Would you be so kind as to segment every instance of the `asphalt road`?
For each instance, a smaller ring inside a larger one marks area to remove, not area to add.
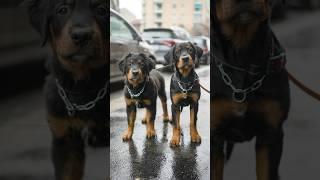
[[[157,137],[152,140],[146,140],[146,127],[140,122],[144,114],[143,108],[138,110],[132,142],[122,142],[122,135],[127,127],[125,104],[122,90],[111,93],[110,110],[111,122],[110,151],[111,155],[110,164],[111,179],[117,180],[134,179],[209,179],[210,175],[210,115],[209,107],[210,105],[210,98],[209,94],[202,90],[199,103],[198,124],[198,131],[202,138],[202,143],[198,146],[191,144],[189,132],[189,108],[184,108],[181,117],[181,125],[183,133],[181,147],[175,148],[170,148],[169,144],[172,134],[172,126],[169,124],[164,124],[161,117],[162,111],[159,99],[157,103],[157,112],[155,126]],[[205,65],[196,70],[200,78],[200,82],[206,87],[210,88],[210,67]],[[168,99],[168,108],[170,112],[171,102],[169,95],[169,86],[171,73],[162,73],[165,78],[166,84],[166,88]]]
[[[313,99],[291,84],[291,108],[289,117],[285,124],[284,132],[285,130],[284,149],[280,169],[280,173],[282,180],[297,180],[306,179],[308,180],[319,179],[320,145],[320,112],[319,110],[320,102]],[[320,93],[320,83],[319,79],[320,73],[319,69],[320,63],[320,12],[312,13],[299,13],[289,14],[288,20],[274,25],[275,32],[286,49],[288,62],[287,66],[288,70],[296,76],[300,80],[316,91]],[[225,180],[255,180],[255,162],[254,141],[247,143],[239,144],[235,146],[234,153],[225,169]]]

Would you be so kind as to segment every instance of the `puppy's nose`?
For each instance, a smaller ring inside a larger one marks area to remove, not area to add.
[[[189,56],[183,56],[182,59],[184,62],[188,62],[189,60]]]
[[[77,27],[79,28],[74,28],[72,29],[70,34],[73,41],[76,45],[84,46],[88,44],[88,43],[92,38],[93,34],[93,30],[91,28],[87,27]]]
[[[132,74],[133,76],[137,76],[139,72],[138,70],[132,70]]]

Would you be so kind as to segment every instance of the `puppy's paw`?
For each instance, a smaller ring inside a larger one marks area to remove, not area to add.
[[[122,139],[124,141],[130,141],[132,138],[132,134],[134,133],[130,130],[128,130],[123,134]]]
[[[194,143],[201,143],[201,137],[198,133],[194,133],[192,134],[191,135],[191,142]]]
[[[146,136],[148,139],[153,138],[157,135],[156,134],[155,130],[147,130],[147,132]]]
[[[174,136],[173,136],[170,142],[170,146],[172,147],[176,147],[180,146],[180,136],[176,136],[178,135]]]

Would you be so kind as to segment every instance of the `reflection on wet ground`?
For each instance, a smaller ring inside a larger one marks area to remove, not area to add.
[[[110,153],[111,153],[110,161],[111,169],[111,179],[173,179],[209,179],[210,175],[210,148],[209,103],[209,94],[203,92],[199,103],[198,126],[198,130],[202,138],[202,143],[199,145],[192,144],[190,141],[189,128],[189,108],[184,108],[181,118],[182,135],[181,146],[177,148],[170,148],[169,144],[172,134],[172,126],[168,123],[163,123],[161,118],[162,112],[161,108],[158,109],[155,126],[157,137],[153,139],[146,139],[146,127],[141,122],[144,112],[143,108],[137,111],[137,117],[132,141],[128,142],[123,142],[121,138],[122,133],[126,130],[127,124],[122,93],[116,92],[113,94],[120,96],[114,99],[114,103],[111,102],[111,145]],[[209,79],[209,67],[205,66],[199,70],[200,79],[203,85],[210,88]],[[167,92],[168,95],[169,80],[170,75],[165,73]],[[161,107],[159,100],[157,107]],[[171,104],[169,99],[168,108]]]

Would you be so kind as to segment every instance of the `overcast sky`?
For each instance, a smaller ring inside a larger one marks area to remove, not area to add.
[[[121,8],[125,8],[132,12],[138,19],[142,19],[142,0],[119,0],[120,9]]]

